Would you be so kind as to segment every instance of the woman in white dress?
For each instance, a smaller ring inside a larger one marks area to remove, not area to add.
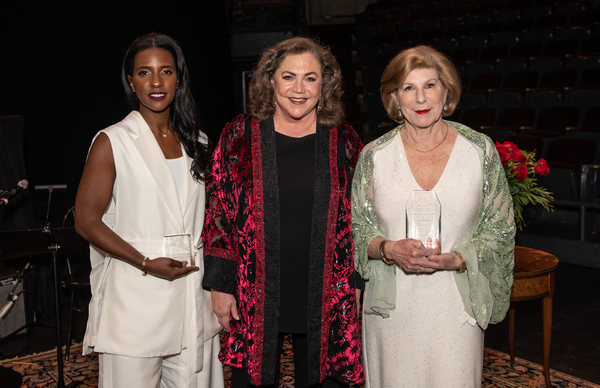
[[[484,330],[489,323],[497,323],[503,319],[508,308],[512,276],[515,227],[513,218],[512,201],[502,166],[492,141],[486,136],[460,124],[441,119],[453,113],[460,99],[460,79],[453,65],[444,55],[429,47],[420,46],[400,52],[389,64],[382,75],[381,97],[388,114],[401,125],[366,146],[361,153],[354,178],[352,196],[356,270],[367,280],[363,305],[363,359],[367,388],[414,387],[481,387]],[[406,238],[406,203],[414,190],[434,191],[441,205],[441,230],[439,244],[425,244],[419,239]]]

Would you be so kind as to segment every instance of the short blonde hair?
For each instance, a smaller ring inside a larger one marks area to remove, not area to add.
[[[460,99],[461,91],[461,84],[460,77],[455,67],[449,59],[442,53],[430,47],[423,45],[404,50],[394,57],[387,66],[384,71],[381,78],[381,86],[380,93],[383,104],[390,118],[399,123],[404,123],[404,117],[398,112],[398,107],[391,94],[403,84],[407,76],[412,70],[419,69],[435,69],[442,84],[448,91],[446,102],[446,109],[443,113],[444,117],[450,116],[454,111],[457,106]]]

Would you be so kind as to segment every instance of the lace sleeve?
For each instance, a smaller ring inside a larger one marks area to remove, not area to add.
[[[511,288],[513,281],[515,225],[512,200],[502,165],[496,150],[490,139],[481,134],[470,130],[466,131],[459,125],[459,132],[470,141],[476,144],[481,151],[481,158],[483,165],[483,206],[478,218],[474,232],[470,240],[456,249],[460,252],[468,263],[469,295],[473,312],[480,326],[485,329],[489,323],[497,323],[503,320],[509,307]]]
[[[359,158],[352,185],[352,212],[353,234],[355,246],[355,268],[366,282],[365,286],[366,290],[363,302],[366,313],[377,314],[385,317],[389,316],[389,310],[395,308],[396,291],[395,272],[395,266],[389,266],[380,260],[370,260],[368,256],[368,246],[375,237],[385,237],[385,233],[380,228],[373,206],[374,187],[373,176],[375,153],[386,146],[398,132],[397,128],[373,142],[364,147]]]

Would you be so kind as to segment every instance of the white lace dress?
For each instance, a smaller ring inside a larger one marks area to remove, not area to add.
[[[454,277],[467,275],[457,275],[455,271],[441,271],[430,274],[406,274],[399,267],[396,271],[396,305],[387,318],[373,314],[363,314],[363,358],[366,375],[366,388],[410,387],[414,388],[455,387],[460,388],[481,386],[483,347],[483,329],[467,314]],[[443,252],[450,252],[473,233],[482,202],[482,169],[475,147],[463,138],[458,136],[447,165],[434,190],[441,203],[442,217],[441,247]],[[381,230],[388,239],[397,240],[405,238],[405,204],[413,190],[421,190],[409,167],[401,137],[396,135],[391,143],[375,155],[373,174],[373,206]]]

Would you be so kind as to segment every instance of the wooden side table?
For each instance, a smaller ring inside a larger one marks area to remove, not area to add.
[[[543,352],[545,381],[548,388],[552,388],[550,377],[550,370],[549,366],[550,356],[552,317],[552,304],[555,287],[555,272],[559,262],[557,258],[549,253],[531,248],[516,246],[515,251],[514,282],[512,287],[510,299],[511,303],[508,313],[509,323],[509,345],[511,361],[514,362],[514,327],[515,315],[514,302],[543,298]]]

